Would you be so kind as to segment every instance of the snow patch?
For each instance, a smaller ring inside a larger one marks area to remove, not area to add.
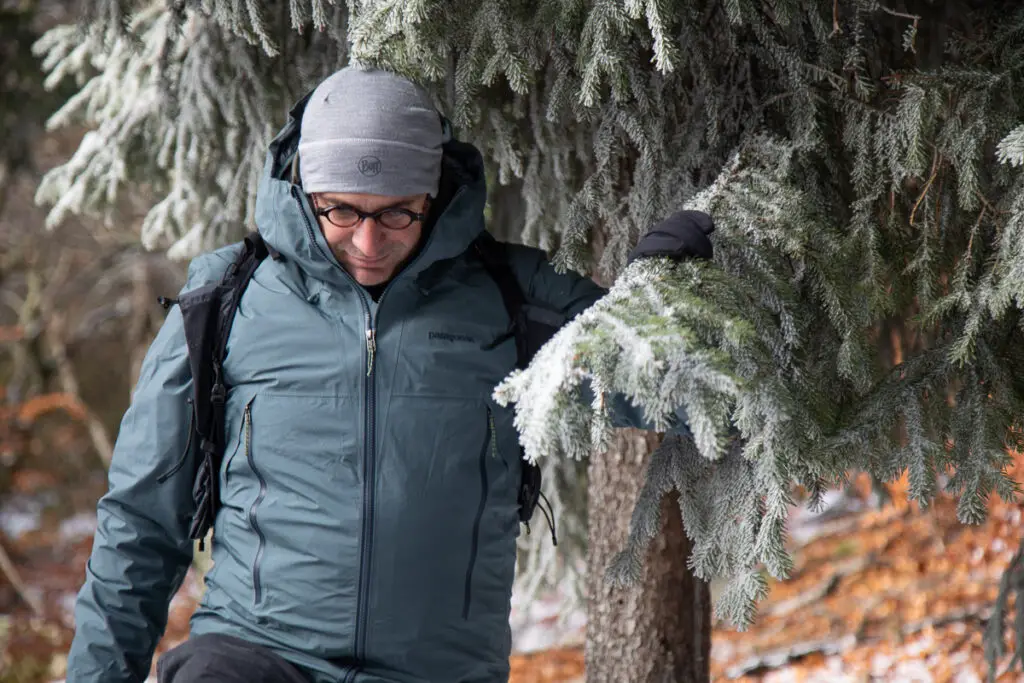
[[[26,534],[38,530],[41,526],[43,505],[41,501],[35,499],[22,497],[11,497],[0,510],[0,526],[7,537],[14,541]]]
[[[585,638],[586,617],[582,608],[575,609],[566,614],[560,613],[560,607],[565,604],[565,598],[556,592],[552,592],[540,596],[526,605],[513,604],[511,620],[513,652],[524,653],[554,648],[582,645]]]
[[[62,540],[66,542],[71,542],[92,537],[97,529],[97,519],[95,513],[79,513],[62,521],[59,528],[59,533]]]

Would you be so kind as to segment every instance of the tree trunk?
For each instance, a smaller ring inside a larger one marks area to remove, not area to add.
[[[616,447],[590,461],[588,480],[588,507],[589,529],[587,586],[588,616],[585,662],[588,683],[708,683],[710,646],[710,598],[708,585],[692,576],[685,563],[691,548],[683,530],[676,495],[667,496],[662,508],[662,530],[651,546],[639,583],[627,589],[613,589],[604,580],[605,571],[616,553],[624,547],[634,504],[644,479],[647,456],[658,443],[658,436],[629,429],[617,437]]]

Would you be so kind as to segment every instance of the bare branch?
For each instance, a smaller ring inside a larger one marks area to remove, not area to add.
[[[16,566],[5,549],[1,538],[0,540],[0,570],[19,596],[31,610],[36,617],[42,618],[44,614],[43,604],[29,591]]]
[[[86,410],[85,421],[89,435],[95,450],[105,467],[109,466],[113,453],[113,447],[110,437],[101,422],[82,400],[78,381],[68,356],[64,336],[65,320],[61,314],[54,313],[51,317],[51,322],[47,329],[47,339],[50,354],[56,366],[58,379],[63,391],[77,398]]]

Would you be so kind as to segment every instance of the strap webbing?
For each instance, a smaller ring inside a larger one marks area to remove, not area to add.
[[[515,337],[517,353],[517,367],[524,370],[530,362],[523,308],[526,303],[525,297],[507,258],[505,246],[484,231],[473,243],[473,249],[490,275],[497,285],[510,320],[510,333]]]

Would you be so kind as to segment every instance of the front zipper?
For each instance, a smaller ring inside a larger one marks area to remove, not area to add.
[[[493,417],[490,407],[487,405],[487,423],[485,439],[480,452],[479,460],[481,480],[481,494],[477,512],[474,520],[470,550],[470,557],[466,575],[463,612],[463,619],[468,620],[472,594],[472,580],[478,553],[480,529],[488,495],[487,458],[489,447],[493,454],[497,454]]]
[[[363,298],[366,308],[367,372],[365,383],[366,398],[365,431],[364,483],[363,498],[364,506],[361,533],[361,543],[359,585],[357,604],[356,633],[356,660],[361,663],[365,656],[367,630],[364,624],[368,599],[371,569],[375,494],[375,385],[373,373],[374,369],[375,341],[375,319],[371,316]],[[354,680],[356,670],[352,669],[351,675]],[[382,292],[381,301],[385,297]]]
[[[251,446],[252,423],[251,414],[252,399],[245,407],[243,419],[244,439],[244,447],[246,458],[250,468],[259,481],[259,493],[250,507],[248,515],[249,523],[258,538],[258,544],[252,567],[252,574],[254,593],[254,606],[258,606],[262,599],[262,590],[260,578],[260,566],[265,549],[265,537],[258,525],[256,514],[258,507],[265,497],[267,490],[266,481],[256,466]]]
[[[309,239],[324,259],[336,266],[353,285],[362,306],[366,320],[365,336],[366,340],[367,370],[365,381],[366,400],[364,450],[363,523],[361,528],[360,549],[360,570],[355,627],[355,663],[346,674],[343,682],[351,683],[365,658],[366,640],[366,607],[368,600],[372,554],[375,485],[375,387],[374,376],[376,352],[376,316],[395,279],[389,282],[377,303],[376,315],[372,315],[364,289],[337,261],[333,256],[326,253],[317,240],[314,227],[298,187],[294,185],[290,188],[305,222]],[[428,248],[437,231],[431,231],[426,243],[411,263],[416,262]],[[448,204],[449,208],[466,191],[464,186],[458,189]]]

